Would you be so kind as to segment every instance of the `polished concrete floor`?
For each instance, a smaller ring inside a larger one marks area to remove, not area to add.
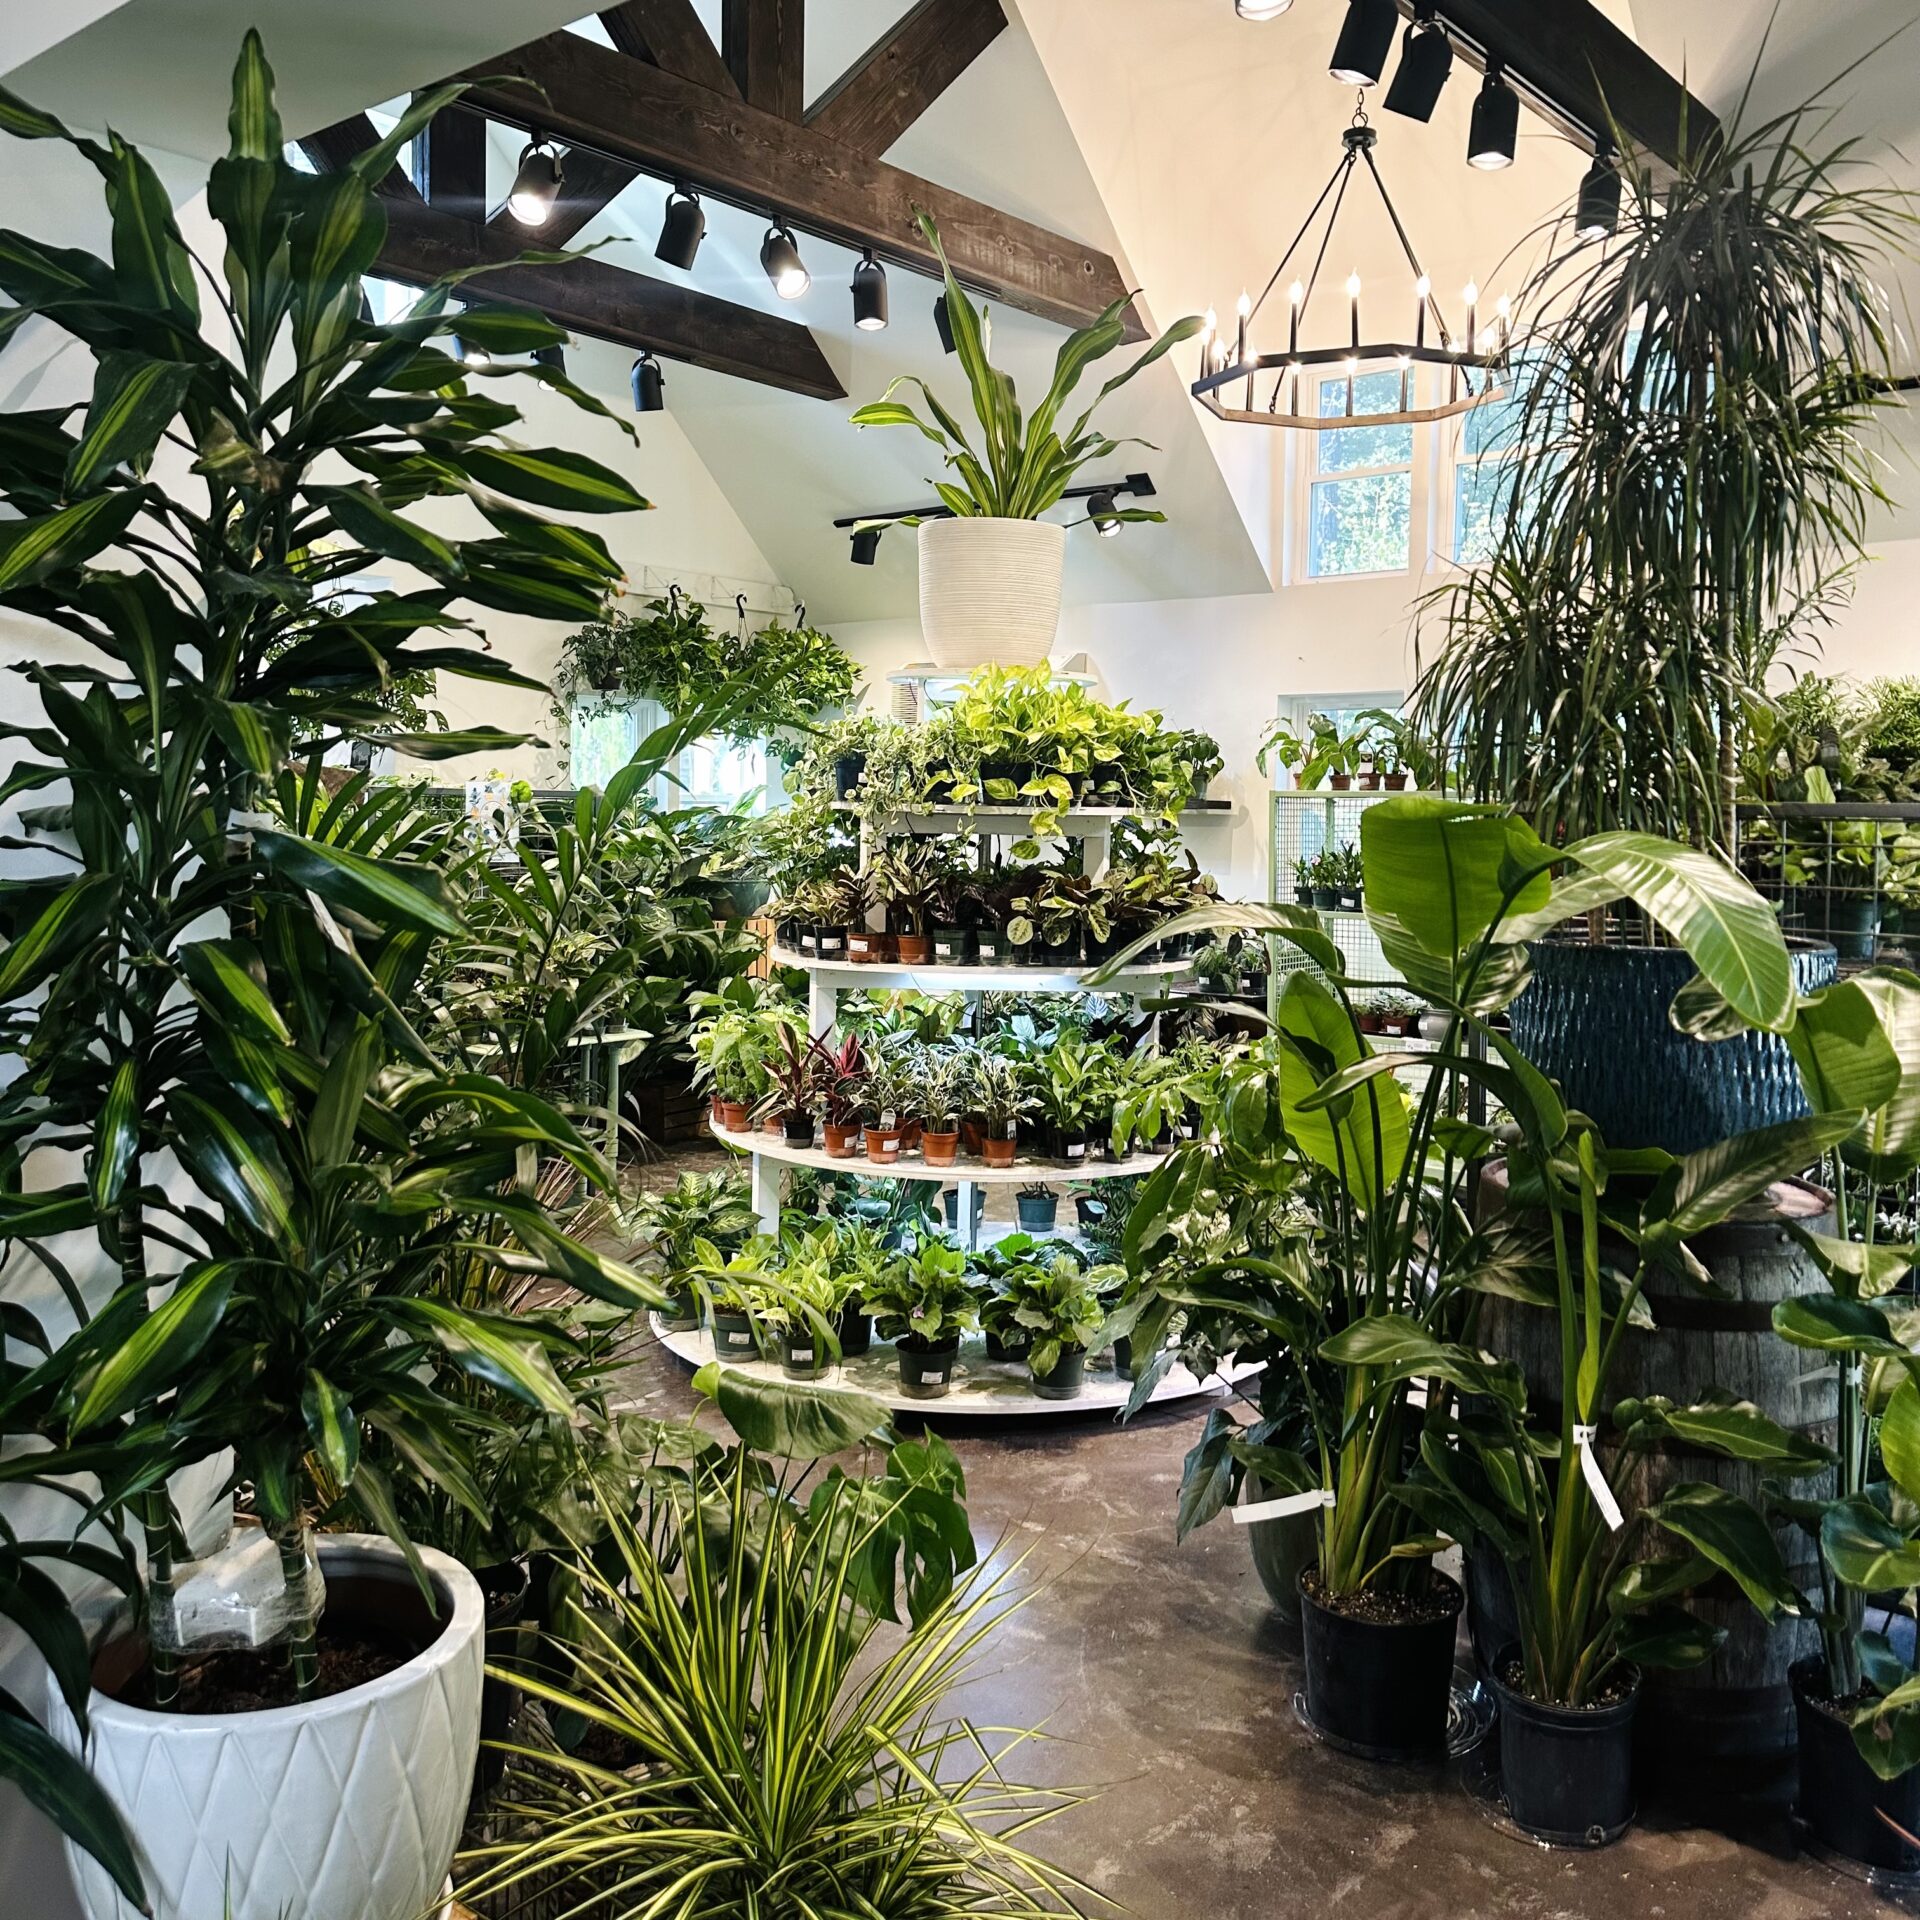
[[[943,1426],[968,1471],[970,1512],[981,1544],[1033,1549],[1022,1570],[1036,1591],[1000,1634],[989,1670],[970,1686],[963,1704],[976,1720],[1047,1727],[1052,1742],[1034,1752],[1032,1776],[1102,1789],[1097,1800],[1035,1836],[1036,1847],[1145,1920],[1311,1920],[1348,1913],[1369,1920],[1477,1920],[1478,1915],[1556,1920],[1842,1920],[1907,1910],[1812,1861],[1792,1857],[1778,1813],[1734,1809],[1742,1839],[1652,1805],[1622,1842],[1599,1853],[1546,1852],[1492,1827],[1452,1772],[1384,1769],[1322,1749],[1296,1723],[1290,1702],[1301,1679],[1296,1644],[1273,1619],[1239,1531],[1217,1521],[1176,1546],[1172,1520],[1182,1458],[1203,1415],[1195,1408],[1161,1411],[1122,1430],[1103,1418],[1059,1417],[1047,1425]],[[692,1405],[684,1367],[657,1351],[635,1369],[637,1396],[655,1412]]]

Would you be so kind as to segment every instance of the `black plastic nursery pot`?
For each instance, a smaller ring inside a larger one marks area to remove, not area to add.
[[[1794,1815],[1817,1846],[1874,1869],[1906,1873],[1920,1872],[1920,1850],[1889,1827],[1889,1820],[1908,1834],[1920,1836],[1920,1767],[1887,1781],[1879,1778],[1858,1751],[1850,1726],[1825,1699],[1825,1663],[1815,1657],[1795,1663],[1789,1674],[1795,1709],[1798,1742],[1799,1784]]]
[[[1062,1349],[1048,1374],[1032,1374],[1032,1388],[1037,1396],[1047,1400],[1062,1401],[1079,1397],[1083,1389],[1087,1354],[1084,1348]]]
[[[1506,1561],[1479,1536],[1465,1548],[1463,1555],[1469,1636],[1477,1671],[1484,1679],[1492,1676],[1497,1658],[1518,1639],[1519,1627],[1518,1614]]]
[[[843,800],[850,798],[858,787],[865,770],[867,756],[862,750],[838,755],[834,767],[836,798]]]
[[[803,1147],[811,1147],[814,1139],[814,1125],[812,1117],[809,1113],[798,1111],[789,1111],[782,1115],[783,1137],[787,1144]]]
[[[713,1338],[716,1354],[722,1358],[750,1359],[758,1357],[759,1347],[756,1332],[751,1318],[748,1314],[715,1310],[713,1317]]]
[[[842,1358],[855,1358],[863,1356],[871,1349],[873,1333],[873,1320],[871,1315],[856,1305],[850,1304],[842,1308],[838,1328]]]
[[[974,933],[972,937],[975,961],[982,966],[1002,966],[1010,963],[1009,946],[1003,931],[982,929]]]
[[[1043,1195],[1018,1194],[1016,1203],[1019,1227],[1032,1233],[1051,1233],[1057,1220],[1058,1195],[1050,1192]]]
[[[820,960],[843,960],[846,955],[845,930],[837,926],[817,926],[814,931],[814,950]]]
[[[686,1331],[696,1328],[700,1323],[700,1307],[698,1299],[691,1292],[675,1291],[670,1293],[665,1307],[660,1310],[658,1317],[663,1328],[669,1331]]]
[[[521,1624],[526,1611],[531,1579],[524,1561],[511,1560],[473,1571],[485,1599],[484,1634],[487,1667],[515,1666],[523,1652]],[[520,1705],[521,1689],[489,1670],[482,1681],[480,1723],[481,1745],[475,1761],[475,1794],[479,1797],[492,1790],[502,1778],[508,1756],[493,1744],[508,1739]]]
[[[1507,1684],[1519,1664],[1519,1644],[1511,1642],[1496,1655],[1489,1678],[1498,1703],[1502,1790],[1513,1822],[1538,1839],[1565,1846],[1593,1846],[1617,1840],[1634,1819],[1633,1730],[1641,1693],[1639,1672],[1632,1671],[1630,1688],[1621,1699],[1587,1708],[1569,1708],[1539,1703]]]
[[[1443,1574],[1431,1573],[1434,1606],[1431,1616],[1408,1619],[1367,1618],[1335,1610],[1320,1597],[1317,1565],[1300,1574],[1306,1706],[1308,1721],[1327,1741],[1364,1758],[1393,1762],[1427,1761],[1444,1756],[1456,1620],[1465,1600],[1459,1585]]]
[[[964,965],[970,962],[973,944],[972,936],[966,929],[936,926],[931,933],[931,956],[934,963],[940,965]]]
[[[959,1189],[947,1189],[942,1197],[947,1228],[958,1231],[962,1224],[959,1214]],[[986,1197],[982,1188],[976,1187],[973,1193],[973,1225],[977,1225],[983,1213]]]
[[[908,1344],[913,1336],[904,1336],[895,1344],[901,1388],[908,1396],[929,1398],[943,1396],[949,1391],[958,1356],[958,1339],[938,1345]]]
[[[790,936],[782,943],[789,945],[789,950],[797,952],[804,958],[816,958],[818,954],[818,931],[811,927],[800,927],[793,930]]]
[[[1089,1156],[1089,1135],[1086,1126],[1054,1127],[1049,1144],[1050,1157],[1063,1166],[1077,1166],[1083,1164]]]
[[[1020,1328],[1011,1339],[991,1329],[985,1333],[986,1358],[989,1362],[1006,1363],[1024,1360],[1030,1348],[1032,1335]]]
[[[788,1377],[805,1380],[818,1378],[828,1363],[828,1353],[811,1325],[799,1328],[783,1327],[780,1333],[779,1346],[782,1370]]]

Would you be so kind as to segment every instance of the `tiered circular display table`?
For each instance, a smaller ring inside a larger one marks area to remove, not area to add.
[[[868,1353],[827,1369],[820,1377],[822,1384],[858,1389],[897,1411],[916,1411],[934,1416],[985,1417],[1097,1413],[1111,1416],[1126,1404],[1134,1383],[1113,1368],[1110,1356],[1100,1356],[1087,1367],[1082,1394],[1070,1400],[1048,1399],[1035,1393],[1025,1362],[987,1361],[983,1336],[964,1338],[953,1382],[946,1394],[933,1397],[907,1394],[901,1387],[895,1349],[877,1338]],[[1204,1382],[1176,1363],[1156,1386],[1150,1403],[1158,1405],[1226,1391],[1242,1369],[1233,1363]],[[667,1330],[655,1316],[652,1327],[663,1346],[685,1364],[695,1369],[718,1358],[708,1330]],[[739,1372],[764,1379],[786,1378],[777,1361],[726,1359],[723,1364]]]

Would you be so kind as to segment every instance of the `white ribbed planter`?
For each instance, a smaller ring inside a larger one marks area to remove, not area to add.
[[[437,1590],[441,1633],[421,1654],[373,1682],[307,1705],[236,1714],[159,1714],[93,1694],[90,1763],[134,1836],[157,1920],[417,1920],[442,1892],[470,1792],[478,1740],[485,1599],[469,1571],[443,1553],[419,1550]],[[356,1577],[416,1590],[399,1550],[377,1535],[325,1535],[316,1544],[329,1582]],[[81,1903],[91,1920],[139,1920],[91,1858],[69,1845],[68,1856]],[[51,1688],[48,1724],[69,1749],[79,1751],[78,1729]]]
[[[1053,644],[1059,618],[1067,529],[1051,522],[982,517],[931,520],[918,531],[921,620],[930,658],[941,669],[962,670],[982,665],[1033,665],[1045,660]]]

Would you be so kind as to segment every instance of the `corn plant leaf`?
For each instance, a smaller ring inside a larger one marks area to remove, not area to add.
[[[65,464],[64,489],[69,496],[83,496],[122,465],[144,477],[162,433],[178,412],[195,371],[186,364],[128,351],[113,351],[101,356],[83,432]]]
[[[65,1835],[97,1861],[139,1913],[151,1913],[141,1874],[129,1837],[111,1801],[84,1764],[48,1735],[13,1695],[0,1688],[0,1778],[8,1780]]]
[[[473,480],[513,498],[564,511],[609,512],[647,509],[650,503],[621,475],[587,456],[556,448],[532,449],[470,447],[462,459]]]
[[[352,1485],[359,1462],[360,1448],[359,1425],[348,1397],[316,1370],[309,1371],[301,1396],[302,1415],[310,1440],[338,1490],[344,1491]]]
[[[146,503],[142,490],[130,487],[95,495],[49,513],[0,524],[0,593],[12,592],[93,557],[116,543]]]
[[[137,1406],[151,1391],[178,1378],[198,1355],[225,1313],[241,1263],[225,1259],[187,1268],[165,1302],[151,1312],[84,1383],[85,1390],[72,1416],[72,1429],[80,1434]]]

